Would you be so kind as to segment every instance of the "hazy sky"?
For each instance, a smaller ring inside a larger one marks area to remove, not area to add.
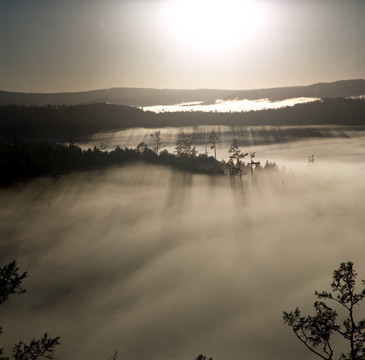
[[[215,88],[242,89],[311,84],[317,82],[326,82],[344,79],[365,78],[365,1],[361,0],[146,0],[20,0],[14,1],[0,0],[0,90],[41,92],[76,91],[115,87],[196,88]]]

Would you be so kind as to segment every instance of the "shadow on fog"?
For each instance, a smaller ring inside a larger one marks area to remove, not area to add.
[[[168,186],[168,194],[166,198],[166,211],[169,211],[173,206],[183,207],[186,201],[188,201],[191,194],[191,189],[193,182],[193,174],[188,173],[175,172],[171,174]]]
[[[255,186],[246,175],[242,181],[243,197],[239,186],[232,186],[231,178],[188,175],[155,166],[130,166],[126,168],[64,176],[56,182],[44,179],[13,190],[1,190],[0,229],[1,234],[0,259],[2,264],[16,258],[20,267],[30,274],[24,285],[29,292],[14,299],[0,310],[4,332],[2,340],[7,349],[20,338],[27,340],[46,330],[61,337],[62,344],[57,351],[57,359],[107,358],[116,349],[122,358],[136,359],[149,358],[153,360],[168,358],[192,359],[198,352],[210,353],[215,359],[268,358],[275,360],[290,359],[294,353],[299,360],[307,359],[306,351],[282,324],[282,310],[312,303],[312,290],[321,289],[328,283],[330,272],[342,261],[351,260],[356,263],[359,274],[364,274],[365,268],[362,263],[365,203],[365,190],[358,162],[354,163],[352,173],[338,171],[338,162],[331,171],[309,166],[300,173],[281,171],[257,177]]]

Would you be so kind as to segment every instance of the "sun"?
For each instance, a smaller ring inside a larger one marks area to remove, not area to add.
[[[256,35],[263,23],[265,12],[260,2],[253,0],[171,0],[165,3],[164,10],[164,17],[166,26],[166,30],[174,41],[181,45],[193,47],[198,47],[210,52],[224,51],[235,46],[241,46],[248,42]]]

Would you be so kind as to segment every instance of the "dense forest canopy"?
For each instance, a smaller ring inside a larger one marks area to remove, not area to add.
[[[34,106],[10,105],[0,106],[0,139],[4,141],[42,139],[47,138],[66,141],[73,137],[93,134],[97,132],[139,127],[151,128],[166,127],[174,127],[206,125],[247,126],[292,126],[321,125],[330,124],[352,126],[365,126],[365,99],[328,98],[323,100],[285,108],[235,113],[219,113],[193,112],[163,113],[157,114],[126,106],[106,104],[96,104],[68,106],[64,105]]]

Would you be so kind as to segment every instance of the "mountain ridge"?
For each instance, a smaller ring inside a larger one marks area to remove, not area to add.
[[[242,90],[210,89],[164,89],[127,87],[92,90],[77,92],[39,93],[31,93],[0,91],[0,105],[56,105],[60,104],[71,105],[99,103],[109,103],[119,105],[124,105],[138,107],[158,105],[172,105],[185,102],[194,102],[213,103],[218,99],[228,100],[241,99],[255,100],[265,98],[275,101],[299,97],[314,97],[318,98],[337,97],[348,97],[365,95],[365,80],[361,79],[355,79],[353,80],[342,80],[326,83],[319,83],[303,86],[295,86]]]

